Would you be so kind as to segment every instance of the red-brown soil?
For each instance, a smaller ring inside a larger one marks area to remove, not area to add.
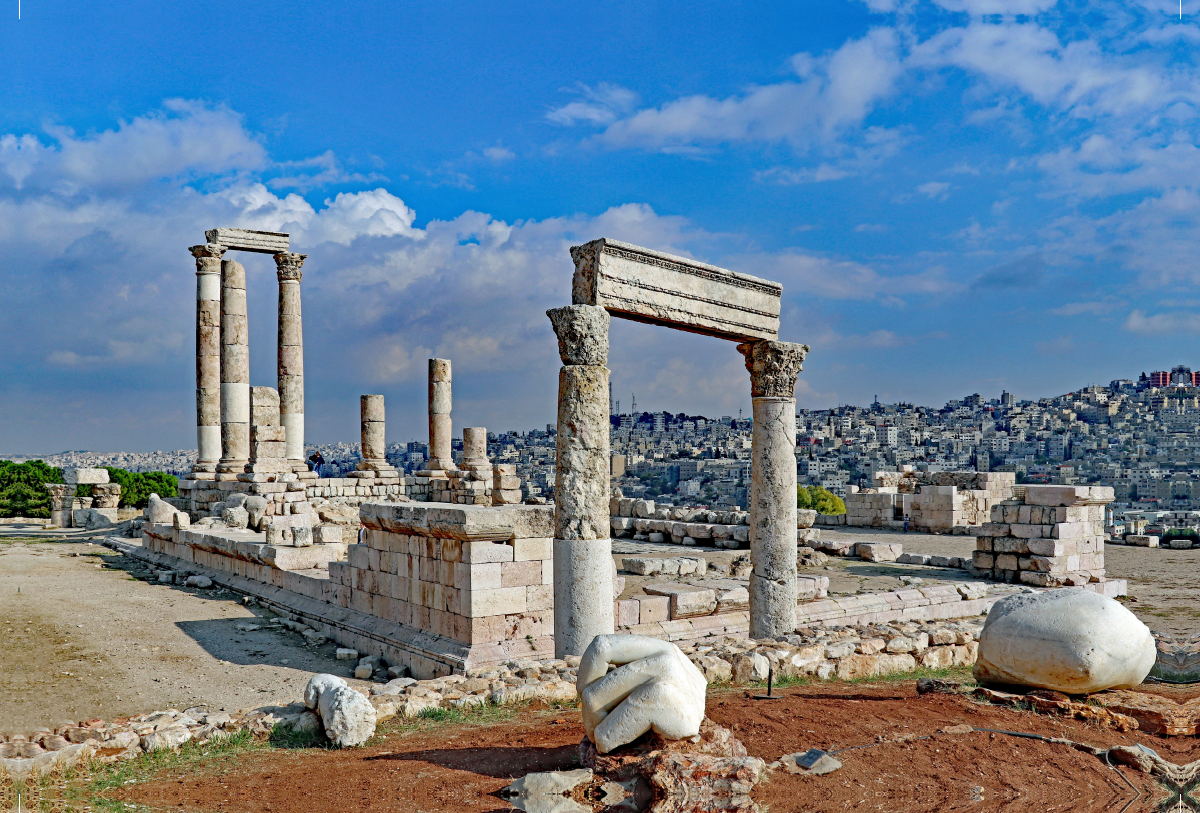
[[[939,731],[957,724],[1062,737],[1100,747],[1141,742],[1178,763],[1200,758],[1200,742],[1194,738],[1168,740],[1136,732],[1127,735],[1080,722],[980,704],[961,696],[916,694],[914,681],[891,684],[806,686],[785,690],[783,700],[753,701],[739,690],[712,694],[709,699],[709,717],[733,730],[752,754],[766,760],[814,747],[835,751],[844,768],[827,776],[799,777],[776,771],[755,790],[754,799],[775,813],[861,810],[916,811],[1119,811],[1135,796],[1128,784],[1100,759],[1063,745],[984,732],[945,735]],[[511,809],[495,793],[526,772],[574,768],[582,733],[577,711],[528,710],[510,722],[494,725],[447,725],[382,734],[366,748],[344,751],[302,750],[257,752],[199,773],[163,777],[114,792],[119,798],[161,809],[240,813],[342,813],[349,810],[479,813]],[[1146,775],[1121,769],[1143,796],[1127,813],[1151,809],[1164,792]]]

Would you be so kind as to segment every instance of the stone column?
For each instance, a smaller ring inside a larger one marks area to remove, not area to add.
[[[294,253],[279,253],[274,255],[279,286],[278,305],[278,373],[277,384],[280,401],[280,419],[286,433],[286,457],[296,462],[301,470],[306,470],[305,457],[303,344],[300,281],[302,276],[301,268],[307,255]]]
[[[452,451],[452,429],[451,410],[452,402],[451,379],[451,363],[449,359],[429,359],[428,399],[429,417],[429,458],[427,469],[431,471],[451,471],[455,469]]]
[[[385,430],[385,401],[383,395],[373,394],[365,394],[360,397],[361,436],[361,452],[362,462],[359,467],[362,471],[362,463],[384,463],[386,451]]]
[[[554,585],[554,626],[556,658],[582,654],[596,635],[614,633],[613,562],[611,552],[609,505],[609,419],[607,397],[609,374],[607,367],[609,315],[602,306],[574,305],[547,311],[558,338],[562,363],[559,380],[555,498]]]
[[[753,571],[750,580],[750,638],[762,639],[795,633],[797,602],[797,470],[795,456],[795,384],[808,348],[799,344],[767,341],[738,344],[751,376],[753,413],[750,507],[750,536]]]
[[[196,342],[197,420],[198,458],[193,468],[194,472],[213,472],[222,454],[221,430],[220,367],[221,346],[220,333],[221,309],[221,258],[226,251],[225,247],[210,243],[191,247],[189,250],[195,258],[197,279]]]
[[[471,427],[463,429],[464,449],[462,465],[463,469],[487,467],[490,471],[491,465],[487,455],[487,429],[482,427]]]
[[[224,259],[221,263],[222,286],[221,297],[221,419],[222,457],[216,470],[223,473],[244,473],[249,457],[250,411],[249,359],[245,269],[239,262]]]

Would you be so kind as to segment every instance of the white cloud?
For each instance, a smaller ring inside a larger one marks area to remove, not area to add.
[[[916,187],[916,191],[930,199],[945,200],[949,195],[951,184],[943,182],[934,182],[932,181],[921,184]]]
[[[827,57],[798,54],[790,61],[797,80],[749,88],[742,94],[719,99],[701,94],[683,98],[612,120],[588,119],[607,126],[597,139],[610,148],[636,148],[666,151],[687,151],[718,144],[734,142],[785,142],[802,149],[833,141],[848,128],[861,124],[877,102],[891,92],[900,72],[899,40],[895,31],[877,27],[861,39],[849,41]]]
[[[547,119],[558,124],[571,125],[582,122],[597,125],[607,124],[633,109],[638,100],[637,94],[625,88],[607,83],[601,83],[595,87],[579,84],[571,90],[582,98],[550,111],[547,115]]]
[[[502,162],[511,160],[515,158],[516,154],[511,150],[501,146],[488,147],[482,151],[484,156],[490,160],[497,162]]]
[[[1135,309],[1130,314],[1124,324],[1125,329],[1134,333],[1150,335],[1156,335],[1186,332],[1191,333],[1200,332],[1200,313],[1195,313],[1178,311],[1154,314],[1147,314],[1140,310]]]

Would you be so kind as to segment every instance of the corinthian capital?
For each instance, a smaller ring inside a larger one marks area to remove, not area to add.
[[[295,253],[276,253],[273,257],[277,265],[277,274],[279,282],[290,281],[300,282],[302,275],[301,267],[308,255]]]
[[[223,246],[211,243],[190,246],[189,251],[196,259],[197,273],[220,273],[220,260],[227,249]]]
[[[563,365],[583,365],[606,366],[609,347],[609,314],[603,307],[587,305],[571,305],[546,311],[558,338],[560,355]]]
[[[796,382],[809,346],[787,342],[765,341],[740,343],[736,348],[744,355],[746,367],[751,377],[752,397],[794,398]]]

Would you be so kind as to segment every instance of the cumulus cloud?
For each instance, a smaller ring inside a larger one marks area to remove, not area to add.
[[[802,52],[789,61],[795,79],[774,84],[751,87],[737,95],[720,98],[695,94],[624,115],[618,106],[591,101],[575,103],[551,113],[552,120],[565,124],[582,122],[605,126],[596,139],[608,148],[633,148],[672,152],[686,152],[730,142],[783,142],[802,149],[833,141],[848,128],[862,123],[878,100],[890,93],[900,72],[898,33],[888,28],[875,28],[862,38],[848,42],[830,54],[818,57]]]

